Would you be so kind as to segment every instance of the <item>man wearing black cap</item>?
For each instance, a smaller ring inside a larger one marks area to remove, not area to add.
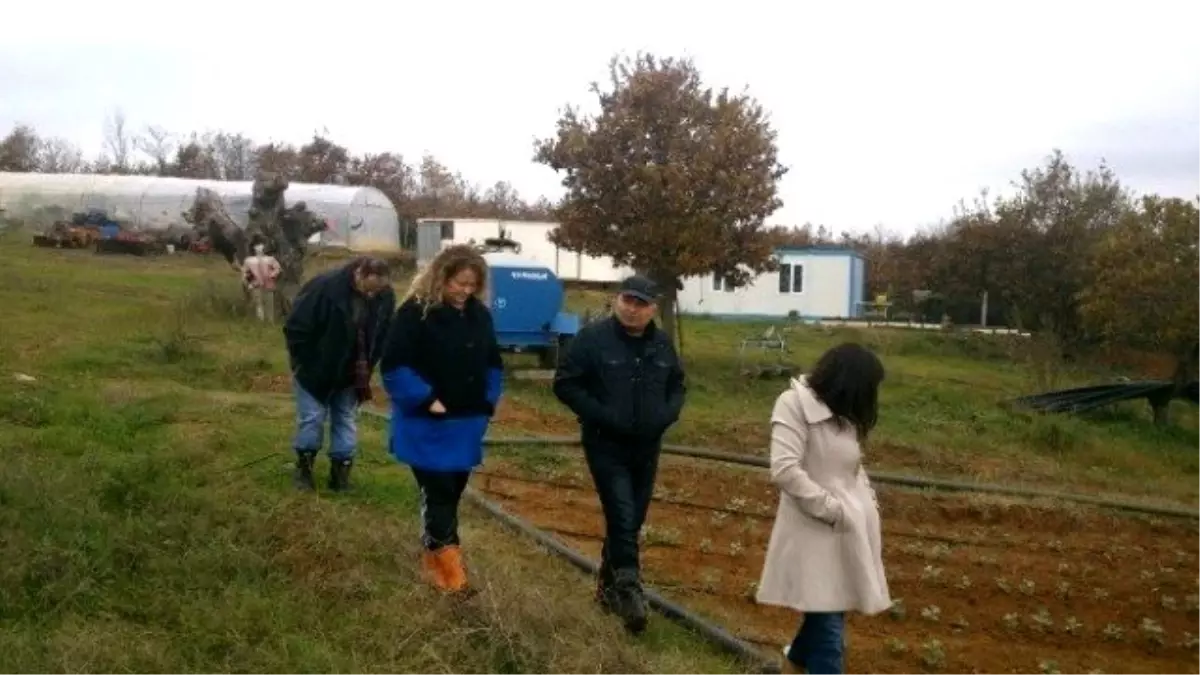
[[[553,392],[579,418],[586,459],[602,504],[606,527],[596,600],[619,616],[629,631],[639,633],[646,627],[647,615],[640,578],[638,539],[652,496],[663,434],[679,417],[685,398],[684,372],[670,338],[653,323],[659,292],[656,283],[643,276],[637,274],[624,280],[613,303],[613,315],[583,328],[572,342],[556,372]]]

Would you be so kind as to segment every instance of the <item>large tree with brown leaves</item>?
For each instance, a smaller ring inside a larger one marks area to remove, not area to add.
[[[560,225],[551,238],[564,248],[598,256],[611,256],[618,265],[630,266],[655,278],[664,288],[663,325],[669,334],[675,334],[674,307],[681,278],[717,272],[742,285],[759,273],[773,268],[773,238],[764,226],[764,219],[781,206],[776,183],[788,170],[777,161],[776,136],[761,105],[747,95],[705,88],[695,64],[689,59],[661,59],[641,53],[634,58],[614,58],[610,65],[610,89],[593,84],[601,112],[585,117],[575,108],[565,109],[553,138],[536,142],[535,160],[561,172],[567,193],[555,212]]]
[[[1135,210],[1127,212],[1094,246],[1090,260],[1095,280],[1080,293],[1080,308],[1084,325],[1104,339],[1108,344],[1149,349],[1175,356],[1174,389],[1159,400],[1153,400],[1156,423],[1167,423],[1168,401],[1196,376],[1197,352],[1200,336],[1200,258],[1197,247],[1200,237],[1200,211],[1196,203],[1180,199],[1145,196]]]

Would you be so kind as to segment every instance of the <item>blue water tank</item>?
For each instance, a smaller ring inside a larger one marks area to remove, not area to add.
[[[485,253],[489,268],[488,297],[498,339],[502,348],[543,347],[558,343],[559,337],[573,335],[578,331],[579,321],[577,316],[562,312],[565,294],[562,282],[548,267],[536,261],[523,258],[508,252]]]

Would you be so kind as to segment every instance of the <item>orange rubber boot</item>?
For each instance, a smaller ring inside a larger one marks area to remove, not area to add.
[[[445,577],[445,590],[456,592],[465,590],[468,585],[465,567],[462,560],[461,548],[457,545],[449,545],[436,552]]]
[[[423,552],[421,565],[423,575],[427,581],[440,591],[449,591],[450,589],[445,567],[440,557],[438,552],[427,550]]]

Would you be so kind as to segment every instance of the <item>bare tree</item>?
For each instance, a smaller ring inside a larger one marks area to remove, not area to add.
[[[37,149],[38,165],[41,171],[47,173],[72,173],[79,172],[85,164],[81,150],[65,139],[54,137],[39,140]]]
[[[136,148],[150,157],[154,164],[155,170],[158,175],[168,175],[169,166],[176,146],[175,136],[158,125],[147,125],[143,135],[132,139]]]
[[[128,172],[132,152],[134,148],[134,140],[126,127],[126,119],[122,110],[118,109],[105,121],[104,147],[114,173],[124,173]]]

